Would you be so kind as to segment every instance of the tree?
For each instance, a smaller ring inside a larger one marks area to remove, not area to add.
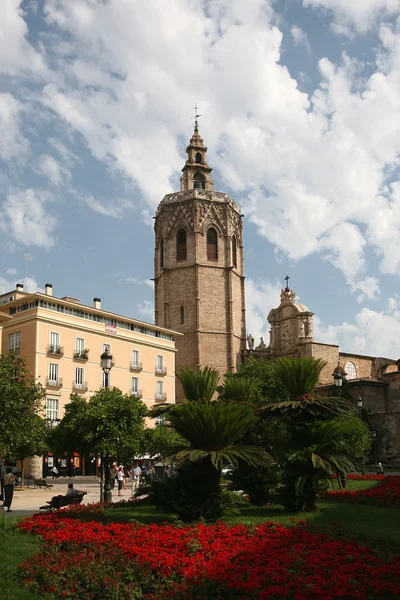
[[[12,353],[0,355],[0,413],[2,417],[0,421],[0,449],[6,461],[22,460],[26,457],[41,454],[44,450],[44,441],[46,430],[46,426],[43,401],[45,397],[45,390],[40,384],[36,382],[31,372],[26,368],[24,359]]]
[[[253,397],[252,401],[256,404],[265,404],[271,402],[276,402],[277,399],[286,399],[287,393],[276,371],[276,365],[274,361],[270,361],[249,357],[240,367],[238,373],[227,373],[225,377],[225,386],[230,381],[239,378],[244,378],[251,381],[254,388]]]
[[[265,415],[278,416],[287,423],[289,435],[282,460],[282,468],[284,487],[282,503],[290,509],[299,510],[316,510],[315,500],[318,487],[333,472],[345,473],[359,465],[359,456],[355,455],[350,445],[359,428],[353,404],[348,399],[320,396],[315,393],[315,388],[322,370],[326,363],[319,359],[299,357],[301,358],[281,358],[276,361],[276,372],[289,397],[287,400],[266,404],[258,409]]]
[[[254,406],[225,399],[211,400],[217,389],[218,371],[208,368],[203,369],[199,367],[193,370],[187,368],[178,372],[177,376],[182,381],[183,389],[189,393],[190,399],[181,404],[170,406],[166,417],[172,428],[185,440],[185,445],[177,449],[167,458],[178,464],[177,476],[167,490],[156,484],[158,497],[164,505],[177,510],[181,519],[187,521],[195,520],[201,517],[210,520],[221,517],[223,512],[223,497],[220,484],[221,469],[225,461],[237,466],[239,460],[252,465],[266,465],[271,463],[272,459],[264,449],[254,446],[246,446],[240,440],[257,421]],[[153,497],[157,502],[157,492]]]
[[[124,394],[117,388],[107,388],[97,392],[87,401],[76,394],[70,395],[71,402],[65,406],[65,414],[58,426],[52,429],[48,437],[48,442],[51,450],[57,454],[78,452],[83,455],[92,453],[117,457],[123,462],[127,463],[143,450],[145,435],[144,419],[148,411],[143,402],[134,396]]]

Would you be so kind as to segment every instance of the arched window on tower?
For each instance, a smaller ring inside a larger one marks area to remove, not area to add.
[[[195,161],[197,164],[201,164],[202,162],[202,154],[199,152],[197,152],[195,157]]]
[[[356,379],[357,377],[357,371],[355,366],[353,362],[349,361],[347,361],[344,366],[344,369],[346,373],[346,379],[349,380]]]
[[[176,236],[177,250],[177,260],[180,261],[186,260],[187,255],[186,242],[186,231],[183,229],[179,229]]]
[[[164,268],[164,243],[163,238],[161,238],[160,243],[160,268]]]
[[[236,238],[234,234],[232,237],[232,261],[233,267],[237,267],[237,247]]]
[[[194,188],[195,189],[205,189],[205,187],[204,176],[200,173],[196,173],[193,178]]]
[[[218,261],[218,239],[216,230],[214,228],[210,228],[207,232],[207,260]]]
[[[183,326],[184,322],[184,308],[182,305],[180,308],[180,322]]]

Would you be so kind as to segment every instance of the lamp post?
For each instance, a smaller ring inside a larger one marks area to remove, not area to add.
[[[358,397],[357,400],[357,406],[359,414],[359,417],[361,420],[362,416],[363,406],[363,401],[362,397]]]
[[[377,443],[377,432],[374,428],[374,430],[372,430],[373,442],[375,459],[375,463],[377,466],[378,462]]]
[[[104,502],[112,502],[112,491],[110,478],[109,471],[109,458],[107,453],[102,456],[104,479],[104,489],[103,496]],[[101,365],[104,375],[104,387],[107,388],[109,387],[109,376],[112,366],[112,356],[106,349],[101,356]]]
[[[341,389],[343,382],[343,376],[339,365],[338,365],[332,375],[334,380],[334,383],[337,388],[340,397],[341,393]]]

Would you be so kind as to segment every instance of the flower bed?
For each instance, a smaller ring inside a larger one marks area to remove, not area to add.
[[[337,599],[394,599],[400,596],[399,568],[400,561],[397,557],[385,564],[373,550],[344,539],[333,539],[326,534],[313,531],[304,522],[290,528],[272,523],[266,523],[253,528],[241,525],[230,527],[224,524],[179,527],[170,524],[142,526],[135,524],[107,524],[69,519],[62,512],[45,515],[37,515],[19,524],[21,530],[43,536],[44,548],[41,554],[31,557],[20,567],[24,584],[32,590],[56,598],[103,600],[137,599],[156,600],[213,600],[274,599],[313,600],[322,597],[326,600]]]
[[[374,487],[367,489],[351,491],[331,491],[326,495],[339,501],[352,503],[373,505],[388,508],[400,508],[400,477],[390,476],[372,476],[370,477],[382,478],[376,480],[380,482]]]

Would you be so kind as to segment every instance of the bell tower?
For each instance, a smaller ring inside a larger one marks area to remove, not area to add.
[[[226,372],[236,372],[245,344],[245,313],[244,270],[242,236],[242,218],[239,207],[228,194],[214,191],[214,184],[211,175],[212,168],[207,165],[207,149],[199,133],[197,119],[193,134],[186,150],[188,157],[182,171],[180,192],[166,195],[159,204],[155,219],[155,247],[154,270],[155,292],[155,324],[183,333],[176,341],[177,352],[176,368],[199,365],[217,368],[221,374],[221,379]],[[177,402],[183,398],[179,384],[177,387]]]

